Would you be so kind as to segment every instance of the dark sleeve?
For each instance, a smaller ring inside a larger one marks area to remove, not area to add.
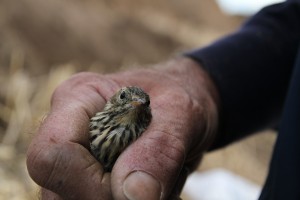
[[[295,58],[299,44],[300,34],[300,0],[291,0],[284,3],[272,5],[263,9],[249,20],[236,32],[206,47],[189,52],[186,55],[201,63],[203,67],[207,70],[215,82],[219,91],[221,102],[220,123],[218,136],[212,149],[220,147],[256,131],[275,127],[279,122],[285,97],[292,71]]]

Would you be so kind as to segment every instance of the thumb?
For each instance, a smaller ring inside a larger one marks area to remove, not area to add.
[[[132,200],[145,199],[143,200],[165,199],[170,193],[178,179],[184,162],[184,155],[182,150],[177,147],[181,145],[173,145],[179,142],[175,140],[170,141],[168,134],[156,131],[158,132],[151,132],[151,137],[140,138],[125,151],[117,162],[112,172],[112,189],[116,199],[128,199]]]
[[[153,105],[153,116],[151,124],[141,137],[126,149],[119,157],[112,171],[111,179],[112,191],[115,199],[131,199],[137,200],[141,199],[145,200],[164,199],[170,199],[170,194],[175,195],[180,193],[180,187],[182,187],[188,173],[186,169],[183,166],[188,148],[191,144],[191,137],[190,133],[194,131],[189,128],[188,117],[181,113],[182,109],[173,109],[173,106],[168,106],[162,105],[163,101],[159,101],[161,109],[157,109],[154,98]],[[175,186],[179,187],[177,191],[173,191]],[[173,117],[175,116],[184,116],[185,121],[180,117]],[[165,102],[169,105],[173,102]],[[182,182],[177,184],[178,181]]]

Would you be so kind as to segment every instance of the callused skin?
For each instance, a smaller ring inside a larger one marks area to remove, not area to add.
[[[214,84],[204,70],[193,61],[187,58],[176,58],[148,69],[133,70],[116,74],[102,75],[91,73],[81,73],[74,76],[60,85],[53,94],[50,113],[41,125],[28,150],[27,167],[32,178],[43,187],[42,196],[47,197],[70,199],[134,199],[171,199],[170,194],[177,194],[183,184],[175,182],[183,181],[187,173],[183,173],[182,169],[193,169],[198,163],[201,156],[213,141],[217,127],[218,109],[218,96]],[[87,127],[90,119],[97,111],[102,110],[105,104],[109,99],[123,85],[135,85],[140,87],[151,96],[152,122],[140,138],[125,150],[118,159],[111,173],[104,173],[103,168],[89,152],[89,131]]]

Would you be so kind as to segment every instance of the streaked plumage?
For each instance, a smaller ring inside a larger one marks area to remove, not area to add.
[[[121,152],[131,143],[137,139],[150,123],[152,115],[151,116],[150,101],[149,96],[140,88],[132,86],[133,87],[125,87],[120,89],[106,104],[103,111],[96,113],[96,115],[90,119],[90,143],[91,151],[94,156],[102,165],[105,171],[110,171]]]

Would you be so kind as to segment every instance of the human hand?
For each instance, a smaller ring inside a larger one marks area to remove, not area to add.
[[[134,70],[115,74],[103,75],[91,73],[81,73],[74,76],[59,86],[54,93],[51,102],[51,110],[47,117],[41,125],[28,150],[27,164],[30,175],[39,185],[43,187],[42,198],[49,199],[143,199],[176,199],[180,192],[188,173],[195,169],[202,155],[213,141],[217,124],[217,92],[208,75],[198,65],[188,58],[178,58],[150,69]],[[89,151],[89,136],[88,131],[89,119],[98,111],[102,110],[107,100],[121,87],[130,85],[140,87],[150,95],[152,112],[153,117],[150,125],[140,138],[132,144],[120,155],[111,173],[104,173],[102,167],[92,156]]]

